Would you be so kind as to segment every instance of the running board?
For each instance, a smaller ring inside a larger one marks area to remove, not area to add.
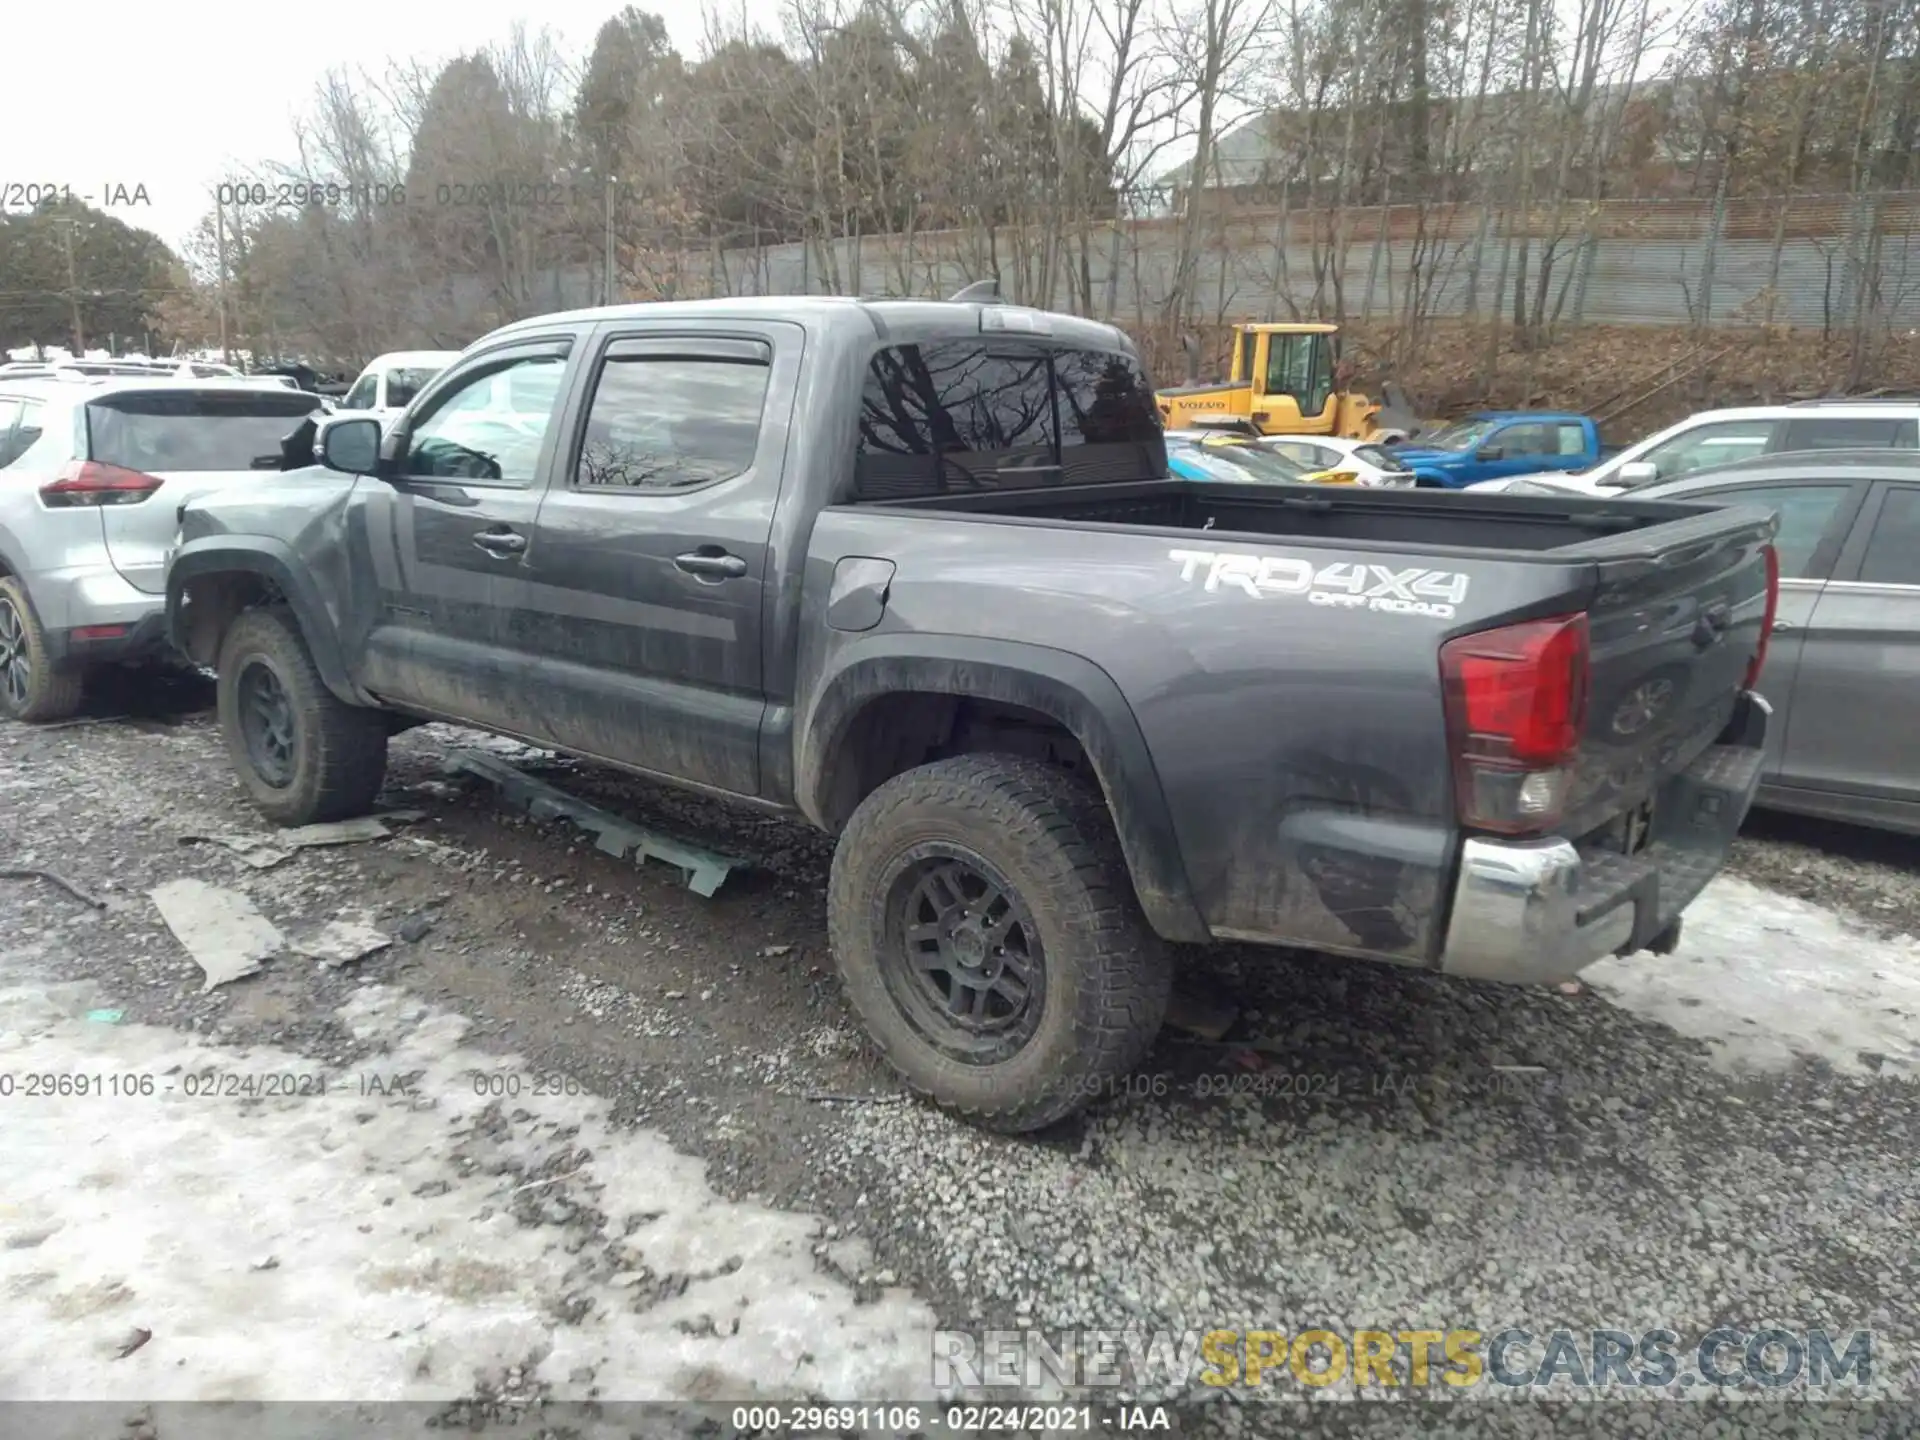
[[[688,887],[702,897],[712,897],[731,872],[750,863],[665,836],[589,804],[523,772],[497,756],[474,749],[458,749],[449,754],[443,767],[448,774],[467,773],[495,785],[504,803],[538,821],[564,818],[595,836],[597,850],[621,859],[633,854],[636,864],[651,858],[679,868]]]

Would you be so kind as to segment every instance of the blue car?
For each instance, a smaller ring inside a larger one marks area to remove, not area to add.
[[[1598,427],[1590,417],[1570,412],[1505,411],[1475,413],[1411,444],[1392,447],[1394,456],[1414,471],[1418,484],[1428,487],[1458,489],[1483,481],[1533,473],[1582,471],[1597,464],[1613,452],[1601,445]]]

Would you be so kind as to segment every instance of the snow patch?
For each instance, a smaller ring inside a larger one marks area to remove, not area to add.
[[[1708,1043],[1715,1068],[1732,1073],[1782,1070],[1807,1057],[1822,1059],[1843,1073],[1920,1077],[1920,945],[1908,939],[1885,940],[1821,907],[1726,875],[1716,878],[1685,913],[1681,946],[1672,956],[1609,957],[1584,971],[1581,978],[1618,1005]]]

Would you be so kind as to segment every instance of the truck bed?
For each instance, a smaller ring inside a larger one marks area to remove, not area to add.
[[[1312,490],[1283,491],[1274,486],[1202,484],[1170,479],[1121,484],[977,492],[914,500],[867,502],[860,509],[958,512],[1013,521],[1071,521],[1086,525],[1205,532],[1263,540],[1332,541],[1361,546],[1404,546],[1514,559],[1514,552],[1531,552],[1558,561],[1624,558],[1685,544],[1695,533],[1725,538],[1728,511],[1723,507],[1652,501],[1566,499],[1561,497],[1426,491]],[[1754,510],[1751,517],[1756,528],[1767,524],[1766,512]],[[1642,534],[1661,526],[1658,538]]]

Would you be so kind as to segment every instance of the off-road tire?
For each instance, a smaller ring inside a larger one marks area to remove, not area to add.
[[[5,685],[0,683],[0,715],[27,723],[42,723],[69,718],[80,707],[85,679],[79,670],[56,670],[51,660],[46,635],[20,580],[10,576],[0,579],[0,598],[17,617],[22,635],[29,674],[24,703],[17,705],[10,699]]]
[[[884,1054],[913,1090],[983,1128],[1015,1133],[1039,1129],[1079,1110],[1140,1063],[1160,1030],[1170,995],[1173,960],[1140,911],[1112,824],[1098,789],[1065,772],[1021,756],[972,753],[923,765],[884,782],[860,804],[840,837],[831,866],[829,932],[847,997]],[[974,1064],[946,1055],[915,1028],[886,982],[887,948],[889,901],[915,847],[930,841],[973,853],[1013,885],[1039,931],[1044,957],[1043,1003],[1037,1026],[1021,1048],[999,1064]]]
[[[218,717],[230,759],[253,805],[274,824],[293,826],[336,820],[367,813],[383,784],[387,754],[387,729],[384,711],[342,703],[325,685],[290,610],[277,606],[245,611],[228,630],[220,646],[216,692]],[[293,772],[289,783],[276,785],[259,773],[250,755],[240,719],[240,683],[244,670],[257,663],[271,670],[291,701],[294,726]]]

